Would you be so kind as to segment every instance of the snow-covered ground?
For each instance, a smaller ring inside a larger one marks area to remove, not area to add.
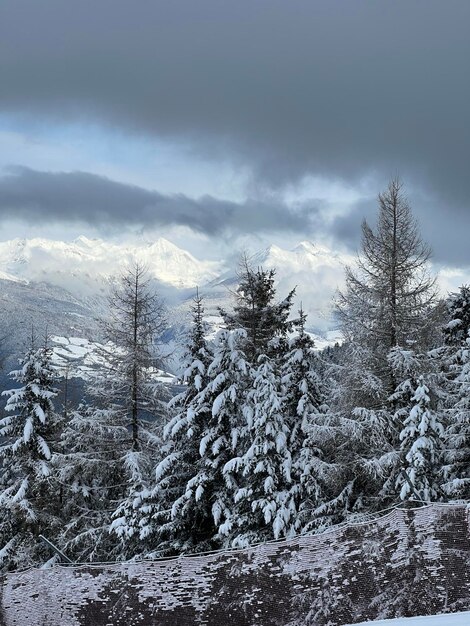
[[[470,626],[470,611],[461,613],[427,616],[408,618],[401,618],[389,620],[383,620],[371,622],[364,622],[353,626]]]
[[[61,375],[65,376],[66,372],[68,377],[77,377],[87,380],[91,372],[98,367],[103,365],[103,358],[106,353],[110,353],[114,348],[109,344],[105,346],[97,342],[93,342],[85,338],[77,337],[70,337],[52,336],[51,339],[53,343],[52,352],[53,350],[52,362]],[[159,369],[152,369],[153,380],[169,384],[175,384],[176,381],[174,375]]]

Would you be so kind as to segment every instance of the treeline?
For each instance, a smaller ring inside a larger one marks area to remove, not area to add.
[[[345,341],[318,353],[306,328],[305,312],[292,313],[294,292],[279,300],[275,290],[275,271],[253,267],[244,259],[232,311],[220,310],[225,327],[209,342],[201,297],[194,298],[181,393],[172,399],[156,375],[159,336],[166,326],[164,308],[141,267],[131,268],[122,278],[110,299],[110,316],[104,326],[105,339],[86,375],[86,398],[78,407],[56,408],[59,381],[49,344],[30,348],[18,371],[11,373],[19,387],[5,392],[8,416],[0,421],[0,513],[0,560],[3,571],[47,562],[53,556],[38,535],[45,535],[74,561],[103,561],[164,556],[246,545],[308,532],[315,532],[350,518],[367,515],[408,500],[421,502],[470,499],[470,289],[464,287],[445,301],[440,300],[429,267],[430,250],[422,240],[398,179],[379,198],[378,220],[374,229],[364,221],[357,265],[346,269],[346,288],[336,298],[336,313]]]

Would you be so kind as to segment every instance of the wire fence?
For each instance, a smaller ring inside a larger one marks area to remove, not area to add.
[[[195,624],[214,626],[338,626],[367,620],[458,611],[470,608],[470,508],[468,503],[433,504],[416,502],[407,507],[392,507],[316,534],[307,534],[238,549],[129,562],[58,565],[45,569],[34,568],[21,572],[7,574],[0,579],[0,626],[27,623],[51,626],[183,626]]]

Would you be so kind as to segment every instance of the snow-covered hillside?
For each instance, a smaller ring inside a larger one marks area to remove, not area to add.
[[[70,377],[77,377],[85,380],[89,380],[89,373],[103,365],[103,355],[111,352],[116,349],[115,347],[94,342],[85,338],[52,336],[51,338],[53,355],[52,360],[53,365],[60,375]],[[154,380],[170,385],[177,383],[175,377],[171,374],[159,369],[151,369],[151,375]]]
[[[390,620],[383,620],[371,622],[364,622],[360,624],[355,624],[354,626],[470,626],[470,612],[463,612],[461,613],[407,618],[401,618]]]

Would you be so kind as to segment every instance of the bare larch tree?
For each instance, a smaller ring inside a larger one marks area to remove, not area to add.
[[[394,177],[390,182],[386,191],[378,195],[379,212],[375,230],[364,220],[362,226],[362,242],[355,267],[346,267],[346,288],[338,297],[337,310],[346,342],[355,343],[368,350],[382,365],[381,371],[374,371],[385,384],[384,391],[390,393],[394,388],[394,381],[390,379],[386,356],[391,349],[399,345],[405,347],[413,343],[415,348],[425,341],[427,321],[431,321],[431,312],[436,302],[435,278],[429,274],[430,247],[422,240],[417,222],[413,215],[399,179]]]
[[[152,373],[161,364],[156,341],[166,327],[167,322],[163,302],[153,288],[146,268],[136,263],[124,272],[114,287],[109,298],[109,318],[104,324],[105,337],[108,346],[106,359],[117,384],[114,390],[115,398],[127,411],[132,437],[132,449],[136,451],[140,449],[140,415],[147,413],[153,413],[156,406],[155,400],[158,396]]]

